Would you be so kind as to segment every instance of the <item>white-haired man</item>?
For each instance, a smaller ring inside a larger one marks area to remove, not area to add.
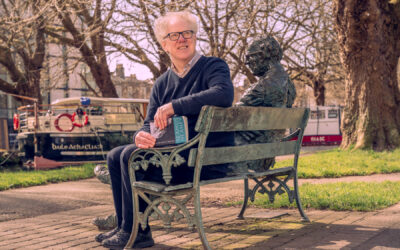
[[[128,161],[130,155],[136,148],[149,148],[154,147],[156,139],[149,133],[150,129],[149,123],[154,120],[156,126],[162,129],[166,127],[168,118],[174,115],[183,115],[188,116],[189,138],[193,138],[195,134],[194,127],[201,108],[205,105],[213,105],[223,107],[231,107],[233,100],[233,87],[228,66],[224,61],[218,58],[201,56],[196,50],[196,36],[198,28],[196,17],[188,12],[170,12],[155,21],[155,32],[158,41],[164,50],[170,57],[172,63],[171,68],[158,78],[154,84],[150,98],[146,118],[143,126],[134,136],[134,144],[126,145],[115,148],[107,155],[107,162],[110,174],[114,201],[118,225],[114,230],[96,236],[96,241],[101,242],[103,246],[110,248],[124,247],[129,238],[133,222],[133,212],[131,188],[129,180]],[[185,167],[173,168],[172,172],[173,178],[170,183],[176,184],[191,181],[193,177],[193,168]],[[144,230],[140,229],[134,244],[134,248],[144,248],[154,245],[149,226]],[[234,145],[233,133],[218,133],[207,142],[208,146]],[[152,167],[151,171],[141,172],[136,172],[136,179],[163,182],[161,168]],[[224,165],[217,166],[209,166],[200,178],[207,179],[222,177],[230,170]],[[139,203],[139,210],[144,211],[148,205],[140,198]]]

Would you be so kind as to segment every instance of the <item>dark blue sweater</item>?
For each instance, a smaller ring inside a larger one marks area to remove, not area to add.
[[[233,85],[230,79],[230,72],[227,64],[221,59],[214,57],[208,57],[202,56],[186,75],[185,77],[181,78],[170,69],[158,78],[153,86],[147,111],[147,115],[141,130],[149,132],[150,128],[149,122],[154,120],[154,116],[158,108],[167,103],[172,102],[173,107],[176,115],[183,115],[188,117],[189,137],[191,140],[196,134],[194,128],[201,108],[205,105],[210,105],[224,107],[228,107],[232,105],[234,93]],[[232,133],[214,133],[207,142],[207,146],[214,146],[233,145],[233,138]]]
[[[154,121],[154,116],[158,108],[167,103],[172,102],[175,114],[187,116],[188,120],[189,136],[190,139],[196,135],[194,128],[202,106],[206,105],[210,105],[222,107],[228,107],[232,105],[234,94],[234,89],[230,77],[230,72],[227,64],[221,59],[214,57],[208,57],[202,56],[197,62],[182,79],[178,76],[170,69],[160,76],[154,84],[151,94],[147,111],[147,115],[143,126],[138,132],[142,130],[150,133],[150,121]],[[234,137],[233,133],[213,133],[209,135],[206,145],[209,147],[224,146],[230,146],[234,145]],[[202,171],[201,179],[210,179],[223,177],[229,170],[226,164],[222,165],[208,166],[206,171]],[[193,168],[189,168],[181,169],[173,174],[172,183],[184,183],[191,180],[193,176]],[[181,153],[182,157],[187,157],[188,151]],[[176,168],[172,168],[173,172],[175,172]]]

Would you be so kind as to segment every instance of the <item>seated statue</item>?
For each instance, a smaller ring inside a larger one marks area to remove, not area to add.
[[[267,36],[256,40],[251,44],[247,52],[246,59],[246,63],[252,71],[255,76],[259,77],[259,80],[246,90],[244,94],[236,105],[241,106],[288,107],[293,105],[296,94],[295,86],[286,72],[280,63],[283,55],[282,49],[276,40],[271,36]],[[245,132],[239,132],[235,133],[235,141],[236,145],[243,145],[248,144],[272,142],[282,137],[285,131],[249,131]],[[232,168],[236,172],[241,172],[249,170],[258,171],[266,171],[275,164],[274,158],[269,158],[260,160],[243,162],[238,163]]]

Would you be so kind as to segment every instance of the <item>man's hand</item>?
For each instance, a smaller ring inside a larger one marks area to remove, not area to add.
[[[162,130],[163,129],[167,126],[168,122],[167,124],[168,117],[169,118],[174,115],[174,110],[172,104],[173,103],[168,103],[164,105],[163,105],[158,108],[154,117],[154,120],[155,126]]]
[[[156,140],[151,134],[144,131],[140,131],[135,137],[135,143],[138,148],[140,148],[145,149],[154,147],[155,145]]]

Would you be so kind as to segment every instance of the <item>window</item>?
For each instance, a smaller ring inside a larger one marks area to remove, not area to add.
[[[334,109],[330,109],[332,110],[328,110],[328,118],[337,118],[338,116],[338,110]]]
[[[323,110],[318,110],[314,111],[311,111],[311,117],[309,118],[314,119],[325,119],[325,111]]]

